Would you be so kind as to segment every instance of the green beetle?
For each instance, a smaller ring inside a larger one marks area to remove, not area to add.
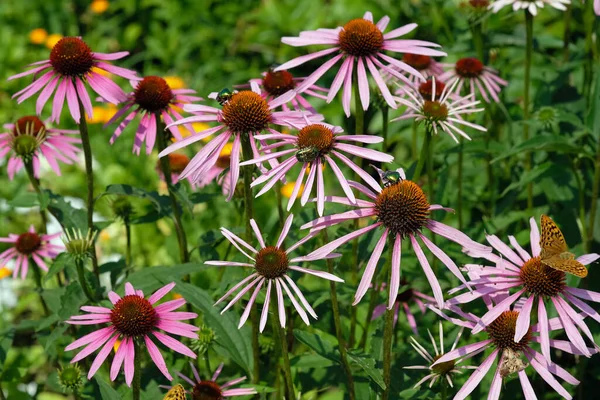
[[[228,102],[230,100],[234,93],[229,89],[227,88],[223,88],[217,95],[216,99],[219,103],[222,106]]]

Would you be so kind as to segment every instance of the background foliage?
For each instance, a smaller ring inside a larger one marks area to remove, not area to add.
[[[280,43],[280,38],[320,27],[335,27],[370,10],[376,19],[389,14],[393,27],[416,21],[419,25],[416,37],[440,43],[448,54],[447,62],[475,54],[467,19],[456,2],[435,0],[389,1],[253,0],[223,1],[114,0],[104,12],[85,1],[47,0],[7,1],[0,2],[0,82],[0,121],[8,123],[35,110],[33,100],[19,106],[10,98],[24,83],[5,79],[23,70],[26,64],[47,58],[53,35],[80,35],[97,51],[129,50],[132,54],[118,65],[136,70],[142,75],[172,76],[203,95],[255,78],[272,64],[283,62],[305,52]],[[465,232],[480,242],[487,231],[503,238],[514,233],[522,244],[529,241],[525,186],[534,181],[535,206],[533,216],[548,213],[559,223],[574,254],[600,250],[600,213],[590,222],[594,160],[600,137],[599,66],[589,63],[591,49],[585,45],[585,25],[594,22],[578,0],[567,14],[547,7],[535,20],[533,79],[534,119],[522,121],[524,33],[523,14],[503,11],[484,20],[488,62],[511,84],[502,92],[502,105],[493,107],[482,122],[490,129],[488,140],[478,133],[464,147],[466,162],[463,191]],[[203,260],[224,258],[227,247],[217,229],[221,226],[242,229],[239,199],[226,204],[215,184],[196,194],[187,186],[182,195],[193,212],[185,211],[184,222],[193,251],[191,264],[179,266],[177,242],[170,219],[133,225],[133,267],[127,279],[147,292],[192,272],[192,285],[179,282],[176,290],[202,313],[201,321],[215,329],[219,340],[210,357],[213,368],[222,360],[226,361],[226,375],[249,374],[252,366],[248,327],[237,331],[238,310],[222,315],[211,305],[218,294],[244,274],[242,270],[203,268]],[[70,261],[59,256],[45,282],[45,296],[54,314],[40,322],[42,311],[31,281],[0,280],[0,380],[12,399],[64,399],[57,382],[57,367],[66,365],[72,355],[62,351],[72,340],[63,321],[76,312],[85,299],[78,285],[58,289],[51,277],[61,269],[74,275]],[[109,145],[110,129],[101,129],[112,109],[101,105],[91,126],[97,193],[109,192],[97,202],[97,219],[105,219],[98,241],[106,280],[121,290],[125,241],[124,225],[110,213],[110,198],[129,190],[124,184],[140,189],[131,197],[139,222],[169,214],[161,197],[167,193],[157,174],[157,154],[132,156],[133,131],[127,130],[113,146]],[[288,333],[296,339],[292,361],[304,398],[342,399],[342,376],[325,284],[306,278],[307,296],[321,318],[310,327],[293,326]],[[0,167],[0,236],[25,230],[31,223],[38,223],[37,203],[24,172],[8,182],[5,162]],[[52,201],[53,206],[67,209],[75,226],[81,222],[73,208],[82,208],[85,183],[81,165],[63,166],[63,176],[57,178],[50,171],[42,176],[42,186],[61,196]],[[351,353],[353,368],[356,373],[358,398],[370,398],[380,380],[382,320],[376,321],[368,343],[367,354]],[[457,147],[447,136],[439,136],[435,145],[437,187],[434,203],[457,207],[456,178]],[[402,319],[394,347],[393,384],[404,398],[432,398],[431,391],[410,389],[420,377],[400,368],[420,362],[406,340],[412,334]],[[575,391],[580,399],[594,398],[600,371],[599,357],[578,360],[568,355],[559,355],[559,362],[583,381]],[[410,169],[418,155],[410,123],[391,123],[390,128],[397,165]],[[264,195],[256,201],[256,219],[272,239],[279,232],[274,195]],[[86,393],[94,398],[116,399],[129,392],[121,380],[113,387],[104,373],[86,386]],[[330,120],[352,131],[353,119],[345,119],[337,100],[329,105],[317,101],[314,106]],[[411,284],[429,294],[427,282],[420,276],[415,256],[403,256],[402,267]],[[152,366],[144,371],[145,399],[162,398],[157,385],[167,383]],[[349,328],[350,305],[355,285],[339,285],[346,335]],[[539,122],[537,112],[548,105],[558,112],[558,118],[548,126]],[[585,284],[592,290],[600,290],[600,270],[593,264]],[[423,336],[427,327],[437,330],[437,319],[431,312],[418,316]],[[381,134],[381,113],[369,112],[368,133]],[[547,387],[538,376],[533,385],[540,398],[557,398]],[[295,206],[296,223],[314,218],[314,212]],[[526,174],[523,169],[524,150],[533,152],[534,168]],[[336,272],[348,278],[349,255],[341,259]],[[524,144],[521,133],[524,122],[532,126],[532,139]],[[503,394],[520,398],[521,391],[508,382]],[[297,75],[308,75],[316,66],[311,62],[297,69]],[[167,364],[180,371],[188,361],[170,358]],[[467,261],[456,247],[449,246],[450,255],[459,262]],[[456,279],[444,275],[443,290],[456,286]],[[372,247],[363,239],[360,250],[364,260]],[[485,383],[474,392],[473,399],[486,396]],[[457,215],[448,215],[443,222],[458,227]],[[61,128],[76,128],[65,114]],[[485,170],[490,166],[495,182],[490,187]],[[358,307],[358,321],[365,320],[366,306]],[[587,238],[584,227],[595,226],[594,238]],[[265,350],[272,346],[269,332],[262,343]],[[590,324],[595,337],[600,340],[600,327]],[[329,234],[339,237],[347,226]],[[262,363],[270,362],[266,351]],[[328,214],[337,207],[328,205]]]

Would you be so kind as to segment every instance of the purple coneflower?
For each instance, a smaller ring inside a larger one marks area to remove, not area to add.
[[[419,335],[416,320],[410,308],[411,304],[416,304],[421,313],[425,313],[426,309],[427,309],[425,304],[435,304],[435,299],[416,290],[410,287],[406,288],[408,281],[401,279],[400,288],[405,288],[402,292],[398,293],[394,305],[394,326],[396,325],[402,308],[403,312],[404,311],[409,325],[415,335]],[[380,304],[373,309],[372,320],[380,317],[384,315],[387,308],[387,304]],[[384,291],[387,285],[384,282],[379,288],[379,290]]]
[[[182,108],[184,104],[203,99],[192,95],[196,92],[191,89],[171,89],[166,80],[158,76],[148,76],[138,81],[133,81],[134,91],[128,94],[123,106],[105,125],[109,125],[120,119],[123,115],[127,115],[118,126],[110,140],[111,145],[138,114],[142,115],[140,122],[137,129],[133,147],[133,152],[139,155],[143,142],[146,142],[146,153],[150,155],[156,142],[157,126],[161,117],[165,124],[171,125],[175,119],[184,119],[177,110]],[[170,131],[176,139],[181,141],[182,137],[177,126],[170,126]],[[191,132],[195,132],[191,124],[186,124],[186,128]]]
[[[444,56],[447,54],[430,47],[441,47],[434,43],[418,40],[393,40],[414,30],[418,24],[409,24],[383,34],[391,18],[385,16],[374,25],[371,12],[366,12],[363,17],[351,20],[342,27],[301,32],[299,37],[283,37],[282,42],[292,46],[329,45],[334,47],[318,52],[295,58],[276,68],[275,71],[287,70],[318,58],[334,54],[333,58],[325,62],[297,87],[296,91],[302,93],[338,63],[342,62],[327,96],[327,101],[331,102],[343,85],[342,105],[346,115],[350,115],[353,70],[355,63],[360,99],[364,110],[368,109],[370,99],[369,84],[366,69],[370,72],[387,104],[392,108],[396,109],[396,103],[379,71],[385,72],[407,83],[411,81],[402,74],[407,73],[422,79],[421,73],[406,63],[386,55],[385,51],[417,54],[431,56]],[[385,66],[383,62],[390,64]]]
[[[301,164],[302,168],[296,180],[294,190],[288,201],[287,210],[290,210],[298,196],[299,191],[307,174],[306,183],[301,199],[302,206],[306,205],[316,180],[317,208],[319,216],[323,214],[325,198],[325,190],[323,166],[329,164],[344,192],[352,204],[356,204],[356,199],[346,178],[334,159],[338,160],[349,167],[364,179],[370,176],[343,153],[369,160],[381,162],[393,162],[393,156],[374,150],[357,146],[349,143],[378,143],[384,141],[381,137],[370,135],[342,135],[343,129],[322,123],[314,124],[307,120],[302,124],[291,124],[299,131],[297,135],[274,133],[254,136],[260,140],[276,140],[276,143],[263,147],[262,151],[270,151],[266,155],[243,162],[239,165],[255,164],[281,157],[289,157],[284,161],[252,182],[252,187],[267,182],[265,186],[257,193],[257,197],[267,192],[297,164]],[[291,148],[275,152],[271,150],[286,146]],[[309,168],[310,172],[306,173]]]
[[[49,128],[37,116],[26,116],[19,119],[13,124],[5,124],[4,127],[8,132],[0,134],[0,158],[12,152],[7,164],[8,179],[13,179],[15,174],[24,166],[24,159],[31,159],[33,167],[34,176],[39,179],[40,165],[40,159],[45,158],[54,172],[60,176],[61,172],[58,161],[70,164],[78,161],[78,154],[81,150],[74,145],[82,142],[79,138],[68,136],[78,134],[78,131]]]
[[[456,79],[450,86],[445,86],[438,98],[438,92],[436,80],[432,77],[432,84],[430,89],[425,86],[423,90],[418,89],[410,86],[406,86],[402,94],[406,94],[407,98],[397,97],[396,100],[407,107],[407,111],[399,117],[392,120],[393,121],[412,119],[418,122],[424,121],[436,135],[439,129],[448,134],[458,143],[458,139],[455,134],[462,136],[471,141],[471,138],[458,126],[463,125],[484,132],[488,130],[479,125],[464,120],[461,116],[483,111],[483,108],[472,108],[481,102],[473,100],[474,95],[471,94],[465,97],[452,96],[454,89],[458,82]]]
[[[259,85],[261,89],[261,95],[268,101],[276,98],[286,93],[291,90],[295,90],[298,85],[301,85],[306,78],[302,77],[296,78],[287,70],[274,71],[273,69],[269,69],[267,72],[263,73],[263,77],[259,79],[253,79],[249,82]],[[295,92],[296,94],[289,102],[292,109],[300,110],[304,109],[316,114],[316,111],[303,95],[305,94],[326,100],[327,89],[313,84],[306,89],[301,93]],[[289,111],[290,107],[286,102],[282,106],[283,111]],[[242,87],[248,87],[248,85],[243,85]]]
[[[113,305],[112,309],[98,306],[84,306],[80,309],[90,314],[72,316],[66,323],[77,325],[92,325],[110,323],[110,326],[102,328],[84,336],[67,346],[64,350],[69,351],[85,346],[70,362],[74,363],[88,356],[101,347],[89,370],[88,380],[94,375],[111,352],[118,339],[120,344],[113,360],[110,371],[110,380],[115,380],[123,364],[126,384],[130,386],[133,378],[135,351],[146,347],[152,360],[167,379],[172,380],[164,360],[158,348],[151,338],[151,335],[163,345],[176,352],[195,359],[196,354],[177,340],[161,331],[176,335],[197,339],[197,327],[179,321],[197,318],[197,314],[188,312],[173,312],[187,302],[182,298],[155,305],[162,298],[174,287],[176,283],[171,283],[156,291],[147,300],[141,290],[136,290],[128,281],[125,285],[125,294],[122,298],[113,291],[109,292],[108,296]]]
[[[9,77],[10,80],[34,74],[34,82],[14,95],[20,103],[42,90],[36,102],[36,113],[40,115],[44,106],[55,91],[52,107],[51,121],[59,122],[61,112],[66,97],[69,110],[75,122],[79,124],[81,117],[79,101],[90,119],[93,115],[92,104],[85,85],[87,83],[100,96],[113,104],[117,104],[126,100],[126,95],[120,87],[97,71],[102,70],[127,79],[137,79],[134,71],[112,65],[106,62],[119,59],[127,56],[129,52],[107,53],[92,52],[91,48],[79,37],[64,37],[55,44],[51,51],[49,59],[30,64],[33,68],[25,72]],[[39,78],[35,79],[40,74]]]
[[[466,82],[474,98],[477,91],[480,94],[484,101],[489,103],[490,99],[487,94],[496,102],[500,102],[498,95],[501,90],[501,86],[507,86],[508,82],[500,78],[497,71],[490,67],[484,66],[482,62],[476,58],[462,58],[454,64],[445,64],[445,66],[451,68],[440,76],[440,80],[448,82],[458,79],[458,83],[453,90],[459,96]]]
[[[253,388],[230,388],[246,380],[246,376],[241,377],[227,382],[222,385],[220,385],[216,382],[223,368],[224,364],[220,364],[210,379],[202,380],[195,366],[191,362],[190,365],[193,373],[194,379],[189,378],[178,371],[177,375],[192,386],[192,388],[189,392],[193,399],[197,399],[201,400],[220,399],[230,397],[243,396],[256,394],[258,392]],[[161,386],[163,388],[168,389],[172,386]]]
[[[600,0],[594,0],[594,11],[596,15],[600,16]]]
[[[458,374],[462,373],[464,369],[474,369],[477,367],[469,366],[457,366],[462,360],[453,360],[438,364],[433,367],[431,365],[445,354],[444,345],[444,335],[442,323],[439,321],[439,350],[433,337],[429,329],[427,330],[434,350],[433,356],[414,338],[410,336],[410,344],[413,348],[427,363],[427,365],[421,365],[407,366],[402,368],[409,370],[425,370],[431,372],[414,385],[414,389],[420,386],[425,382],[430,381],[429,388],[433,386],[438,379],[447,381],[450,387],[453,387],[452,375]],[[454,351],[464,329],[461,327],[450,349],[452,351]]]
[[[513,11],[517,11],[521,9],[526,10],[531,14],[535,16],[537,13],[538,8],[542,8],[546,5],[548,5],[559,10],[564,11],[568,8],[564,5],[570,4],[570,0],[495,0],[488,6],[495,14],[501,9],[507,6],[512,6]]]
[[[402,58],[402,61],[419,72],[425,80],[433,77],[439,78],[444,72],[443,66],[430,56],[409,53],[405,53]],[[417,86],[423,81],[419,77],[409,73],[405,73],[406,76],[413,85]]]
[[[290,214],[286,221],[276,244],[267,246],[255,221],[251,220],[252,227],[261,249],[258,250],[225,228],[221,228],[222,234],[243,254],[251,261],[246,263],[226,261],[205,261],[206,265],[227,266],[240,266],[254,269],[253,273],[234,286],[214,304],[218,304],[238,290],[242,288],[220,313],[225,312],[237,302],[249,291],[253,291],[240,320],[238,328],[242,327],[248,318],[253,305],[261,289],[266,288],[266,295],[260,320],[260,332],[262,332],[267,322],[268,312],[272,289],[276,290],[279,320],[282,327],[286,325],[286,316],[284,300],[284,293],[289,297],[294,307],[304,322],[310,326],[310,322],[307,313],[317,320],[316,314],[294,281],[286,274],[291,270],[308,274],[332,281],[343,282],[343,280],[329,273],[301,267],[293,264],[302,261],[302,257],[289,258],[289,254],[314,236],[314,234],[309,235],[287,248],[283,246],[292,224],[294,214]],[[327,257],[315,257],[310,260],[322,259]],[[340,256],[337,253],[328,257]],[[295,299],[294,292],[298,298],[300,303]]]
[[[29,231],[19,235],[15,234],[10,234],[5,238],[0,238],[0,243],[8,243],[13,246],[0,254],[0,265],[3,265],[14,259],[13,278],[17,277],[20,269],[21,273],[21,279],[25,279],[31,261],[37,266],[47,272],[48,268],[42,258],[54,259],[65,248],[50,243],[51,240],[60,236],[61,232],[49,235],[37,233],[31,224]]]
[[[421,232],[425,227],[434,233],[457,243],[465,248],[483,252],[492,250],[488,247],[476,243],[465,234],[456,229],[434,220],[429,216],[432,210],[454,211],[439,205],[430,205],[421,187],[414,182],[406,179],[403,168],[397,170],[400,178],[394,183],[387,182],[384,189],[370,176],[365,180],[372,188],[350,181],[350,186],[367,196],[370,200],[359,200],[354,210],[319,218],[302,226],[302,229],[309,228],[315,231],[347,221],[359,218],[376,218],[376,222],[372,224],[345,235],[301,258],[307,261],[323,258],[345,243],[378,228],[383,229],[367,263],[353,303],[355,306],[363,297],[369,288],[378,263],[386,245],[389,236],[393,241],[393,253],[391,259],[391,277],[389,293],[388,310],[393,307],[399,290],[400,278],[401,244],[404,239],[409,239],[417,257],[430,284],[437,304],[442,307],[444,302],[441,287],[419,243],[418,238],[422,240],[426,247],[462,282],[466,285],[466,281],[452,259]],[[327,201],[348,205],[353,205],[349,200],[342,198],[328,198]]]
[[[174,151],[182,148],[224,130],[204,146],[194,157],[182,173],[181,178],[191,177],[192,182],[196,183],[202,179],[204,174],[216,164],[222,150],[233,136],[233,142],[230,159],[229,178],[231,184],[227,200],[232,198],[238,181],[240,169],[241,141],[241,135],[248,135],[255,159],[259,155],[254,138],[259,132],[266,130],[273,134],[281,134],[268,126],[277,125],[291,127],[290,123],[303,123],[306,113],[298,111],[272,111],[276,108],[289,101],[296,96],[295,91],[289,91],[285,94],[269,101],[262,97],[261,92],[256,84],[252,82],[252,91],[245,90],[233,93],[227,101],[223,102],[222,108],[217,108],[204,105],[192,104],[185,104],[183,110],[190,112],[201,112],[205,115],[191,116],[175,122],[168,126],[199,122],[218,122],[217,126],[192,135],[171,145],[158,155],[163,157]],[[319,115],[311,115],[307,117],[313,122],[318,122],[323,118]]]
[[[539,353],[530,346],[531,342],[539,342],[539,336],[534,335],[540,332],[540,328],[537,324],[528,328],[522,338],[518,341],[513,340],[517,327],[516,327],[521,311],[509,309],[505,307],[485,329],[488,335],[488,339],[461,347],[442,355],[432,364],[431,369],[442,366],[447,363],[470,358],[488,349],[494,349],[472,374],[455,396],[453,400],[461,400],[467,398],[472,391],[477,387],[496,361],[497,365],[493,379],[490,386],[488,400],[498,400],[501,392],[503,379],[508,376],[518,374],[519,380],[526,399],[533,399],[537,398],[525,371],[531,365],[536,372],[562,397],[570,400],[572,397],[556,379],[554,375],[573,385],[579,384],[578,380],[561,367],[547,360]],[[477,326],[479,318],[471,313],[464,313],[458,307],[450,305],[447,308],[461,316],[464,320],[447,316],[433,307],[431,309],[444,318],[458,325],[471,329]],[[550,345],[555,348],[573,354],[582,355],[571,343],[560,340],[551,340]],[[550,322],[550,330],[556,330],[562,327],[558,318],[553,318]],[[521,359],[523,355],[527,362]]]
[[[459,295],[447,302],[449,304],[457,304],[466,303],[481,297],[489,303],[489,297],[502,296],[504,300],[488,311],[474,328],[474,333],[481,331],[509,306],[517,301],[522,295],[525,299],[522,310],[516,322],[515,341],[520,340],[525,335],[530,324],[530,315],[537,299],[537,315],[541,342],[542,352],[546,359],[550,361],[549,323],[545,304],[548,299],[556,310],[569,340],[575,348],[588,357],[591,356],[579,331],[580,330],[594,343],[593,336],[581,316],[588,316],[600,322],[600,314],[587,305],[584,300],[600,302],[600,293],[567,286],[565,273],[546,266],[541,262],[540,235],[535,219],[530,219],[531,230],[530,235],[531,255],[521,247],[513,236],[509,236],[509,241],[516,252],[494,235],[487,235],[487,241],[500,254],[482,253],[476,250],[468,250],[467,254],[476,257],[481,257],[493,262],[496,266],[466,265],[467,270],[473,279],[469,283],[474,291]],[[593,253],[580,256],[577,261],[585,265],[596,261],[600,255]],[[581,315],[573,308],[571,304],[581,311]],[[511,291],[516,291],[509,297]],[[460,287],[452,291],[460,290]]]

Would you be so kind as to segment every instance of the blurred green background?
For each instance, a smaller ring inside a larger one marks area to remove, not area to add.
[[[24,70],[26,64],[48,58],[50,48],[63,35],[80,35],[95,52],[129,51],[131,55],[116,64],[136,70],[141,74],[169,77],[169,83],[195,89],[202,96],[256,78],[270,66],[307,53],[307,49],[282,45],[281,36],[295,36],[301,31],[325,27],[334,28],[371,10],[376,20],[388,14],[391,28],[415,21],[420,26],[412,36],[441,44],[448,55],[446,63],[475,54],[468,18],[457,1],[426,0],[396,1],[248,0],[228,1],[100,0],[90,1],[44,0],[6,1],[0,2],[0,121],[6,124],[35,111],[33,98],[18,106],[10,96],[25,86],[27,78],[8,82],[6,78]],[[598,144],[598,132],[593,130],[596,112],[583,95],[596,84],[585,74],[589,51],[585,44],[585,28],[591,18],[578,0],[568,14],[546,8],[535,21],[535,50],[533,74],[533,112],[550,105],[559,115],[549,127],[532,118],[533,135],[564,138],[568,146],[548,141],[533,147],[535,166],[532,172],[524,175],[519,152],[493,163],[495,186],[488,186],[484,170],[491,160],[499,158],[521,145],[524,36],[523,14],[506,11],[484,19],[485,50],[490,63],[510,84],[502,93],[503,105],[493,107],[492,118],[485,121],[493,137],[486,148],[483,134],[472,134],[473,141],[465,144],[466,162],[464,185],[465,232],[480,241],[486,231],[504,238],[513,233],[523,244],[528,242],[524,187],[535,181],[535,217],[547,212],[559,223],[573,252],[583,254],[582,221],[589,217],[595,148]],[[96,193],[100,193],[110,184],[129,184],[150,191],[166,192],[157,174],[157,154],[136,156],[131,153],[134,129],[128,128],[112,147],[108,142],[114,127],[102,128],[115,109],[99,104],[90,126],[95,163]],[[242,206],[237,199],[225,206],[218,187],[213,184],[201,192],[213,196],[194,207],[194,213],[184,214],[189,243],[198,249],[191,256],[196,262],[219,257],[221,239],[217,228],[242,226],[238,213],[232,211]],[[133,226],[134,266],[176,265],[178,258],[177,243],[171,221],[162,218],[158,223]],[[21,231],[39,219],[37,213],[17,212],[23,195],[30,189],[25,173],[20,173],[14,181],[8,181],[5,163],[0,162],[0,236]],[[435,159],[439,186],[434,203],[456,208],[456,174],[457,146],[445,135],[436,140]],[[82,165],[62,166],[63,175],[57,178],[50,170],[42,175],[42,186],[67,197],[83,198],[85,183]],[[579,399],[597,398],[595,386],[600,376],[599,356],[578,363],[569,355],[558,355],[562,365],[583,377],[583,384],[575,391]],[[396,165],[409,168],[416,160],[410,123],[392,123],[389,130],[395,145]],[[125,247],[123,224],[114,222],[98,236],[102,256],[119,258]],[[410,333],[401,332],[397,352],[406,356],[393,371],[398,387],[407,388],[419,379],[417,374],[406,374],[399,366],[416,363],[416,357],[405,340]],[[272,236],[278,232],[275,196],[265,195],[256,201],[258,223]],[[27,317],[27,299],[36,299],[21,283],[16,291],[24,296],[15,309],[0,316],[0,329]],[[241,275],[240,271],[209,272],[194,282],[204,288],[220,289]],[[318,100],[314,105],[330,121],[352,131],[353,121],[344,117],[338,99],[328,105]],[[37,345],[18,365],[29,379],[35,375],[45,349]],[[380,135],[381,117],[376,110],[369,114],[368,132]],[[108,196],[97,203],[98,216],[113,221]],[[533,383],[539,398],[557,398],[538,377]],[[590,289],[600,290],[600,272],[593,265],[586,283]],[[600,251],[600,214],[595,221],[586,221],[598,227],[588,250]],[[292,71],[297,76],[309,75],[319,64],[312,61]],[[504,388],[505,398],[522,396],[514,381]],[[298,222],[308,220],[315,213],[294,207]],[[414,270],[414,255],[403,258],[403,272]],[[350,303],[353,287],[340,288],[342,300]],[[426,390],[409,394],[404,398],[424,398],[432,394]],[[77,128],[64,112],[61,128]],[[140,213],[149,206],[141,199],[133,204]],[[486,384],[479,387],[472,398],[488,394]],[[427,282],[420,279],[413,284],[429,293]],[[594,321],[589,322],[595,337],[600,339],[600,330]],[[325,376],[312,376],[310,382],[320,386]],[[333,332],[323,316],[320,328],[326,332]],[[488,206],[492,194],[497,200],[497,208],[491,211]],[[438,320],[429,314],[423,321],[429,327]],[[449,215],[444,222],[457,227],[456,216]],[[320,83],[327,87],[334,75],[330,72]],[[450,253],[460,261],[467,261],[461,253]],[[316,293],[310,299],[325,300]],[[391,118],[401,114],[392,110]],[[452,287],[447,279],[444,289]],[[43,115],[49,117],[49,105]]]

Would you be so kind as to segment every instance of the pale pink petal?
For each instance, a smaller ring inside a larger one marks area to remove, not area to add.
[[[169,381],[173,380],[173,379],[169,372],[165,362],[158,348],[147,335],[144,338],[146,346],[152,360],[161,372]]]

